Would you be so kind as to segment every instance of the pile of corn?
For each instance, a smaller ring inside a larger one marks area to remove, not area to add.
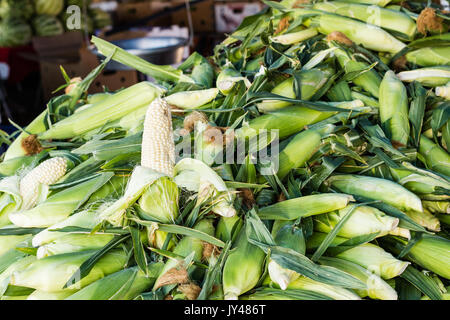
[[[194,52],[179,68],[152,65],[96,37],[91,40],[107,59],[84,79],[67,79],[64,93],[50,100],[45,111],[13,138],[0,164],[0,295],[2,299],[161,299],[186,300],[254,299],[336,300],[381,299],[385,300],[448,299],[450,295],[450,159],[450,49],[449,16],[434,3],[380,0],[360,0],[305,3],[287,1],[267,3],[267,9],[246,19],[238,29],[214,49],[214,55],[207,59]],[[88,87],[111,59],[132,67],[156,79],[158,83],[142,82],[118,92],[86,95]]]

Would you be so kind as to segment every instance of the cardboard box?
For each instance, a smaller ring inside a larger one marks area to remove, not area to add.
[[[65,81],[61,73],[60,67],[61,65],[71,78],[76,77],[81,77],[83,78],[93,70],[99,63],[98,58],[87,49],[83,48],[79,50],[79,61],[75,62],[65,63],[60,64],[50,60],[43,60],[40,65],[42,86],[44,94],[44,98],[46,101],[56,94],[51,93],[66,82]],[[96,78],[89,89],[89,93],[96,93],[103,92],[105,86],[108,90],[113,91],[136,84],[139,81],[137,71],[116,71],[114,72],[104,72]]]
[[[125,3],[119,4],[116,11],[117,23],[120,25],[132,23],[138,20],[144,19],[156,13],[161,12],[170,8],[171,7],[171,3],[167,1],[147,1],[149,2],[135,3]],[[170,14],[166,14],[166,15],[152,19],[145,25],[154,26],[167,26],[171,24],[171,18]]]
[[[202,2],[194,4],[190,4],[190,8],[194,32],[215,32],[214,4],[214,0],[207,0]],[[187,11],[185,7],[183,9],[172,12],[172,23],[183,27],[189,27]],[[182,0],[173,0],[172,3],[173,7],[183,5],[186,3]]]
[[[258,2],[251,2],[253,3],[243,2],[225,1],[223,2],[216,2],[214,7],[215,11],[215,26],[216,32],[222,33],[226,32],[227,33],[233,32],[241,23],[245,17],[256,14],[262,9],[262,5]]]
[[[79,61],[79,52],[80,48],[84,45],[84,37],[81,31],[71,31],[65,33],[61,35],[48,37],[33,37],[32,42],[34,49],[37,53],[40,59],[58,61],[62,63]]]

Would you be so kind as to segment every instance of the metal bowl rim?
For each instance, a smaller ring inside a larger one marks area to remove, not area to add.
[[[145,49],[122,49],[135,55],[145,55],[167,51],[171,49],[175,49],[186,46],[188,43],[188,39],[181,37],[176,37],[160,36],[162,37],[154,36],[149,37],[142,37],[130,39],[125,39],[121,40],[111,41],[111,43],[119,47],[121,42],[131,41],[141,39],[175,39],[181,41],[177,44],[171,45],[159,48],[149,49],[145,50]],[[104,56],[95,48],[95,44],[88,47],[92,52],[98,55]]]

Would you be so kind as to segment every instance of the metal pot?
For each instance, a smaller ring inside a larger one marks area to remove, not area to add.
[[[151,63],[159,65],[174,65],[182,62],[184,47],[188,44],[188,39],[177,37],[144,37],[140,38],[122,40],[111,41],[111,43],[125,50],[130,53],[139,57]],[[108,64],[105,69],[110,71],[127,70],[132,70],[129,67],[112,60]],[[104,56],[98,52],[94,45],[89,49],[100,58],[104,58]]]

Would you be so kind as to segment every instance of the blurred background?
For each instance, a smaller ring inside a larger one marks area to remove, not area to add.
[[[153,63],[178,65],[194,51],[206,56],[212,55],[213,47],[225,37],[225,33],[233,31],[245,17],[259,12],[263,7],[263,3],[256,0],[150,0],[133,1],[129,0],[113,1],[85,0],[0,0],[0,129],[10,133],[17,130],[7,119],[20,126],[26,125],[40,113],[49,99],[55,95],[55,90],[66,83],[62,72],[62,68],[69,78],[83,77],[99,64],[99,57],[90,45],[90,37],[94,35],[111,41]],[[107,69],[96,80],[90,89],[91,93],[107,90],[116,90],[146,79],[143,75],[117,64],[110,63]]]

